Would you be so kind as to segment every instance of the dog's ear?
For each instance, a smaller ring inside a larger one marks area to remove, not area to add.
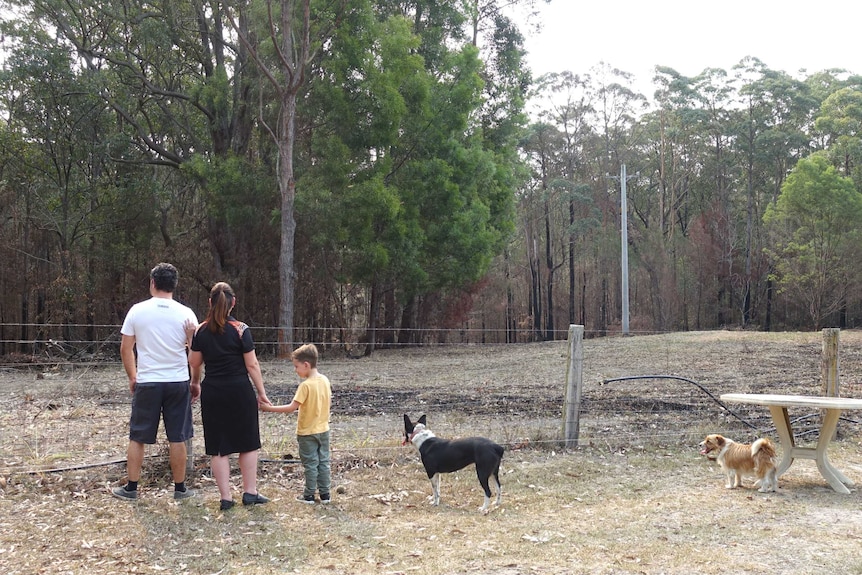
[[[410,420],[409,416],[406,414],[404,414],[404,418],[405,430],[407,434],[413,433],[412,432],[414,428],[414,425]]]
[[[421,424],[427,426],[426,421],[426,416],[424,413],[419,419],[417,422],[417,424]]]
[[[716,437],[716,443],[721,447],[723,447],[725,445],[726,441],[724,437],[720,435],[719,435],[717,436]]]

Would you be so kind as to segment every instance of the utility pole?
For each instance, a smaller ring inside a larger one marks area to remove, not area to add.
[[[632,176],[627,176],[625,163],[621,164],[620,177],[606,175],[611,179],[619,179],[621,186],[621,262],[622,306],[622,331],[623,335],[629,335],[629,288],[627,222],[627,180],[630,178],[635,178],[639,177],[639,172]]]

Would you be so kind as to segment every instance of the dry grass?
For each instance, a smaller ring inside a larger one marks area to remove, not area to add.
[[[260,491],[274,499],[270,505],[219,513],[217,492],[200,457],[192,481],[202,496],[178,504],[171,499],[164,460],[148,459],[141,501],[129,503],[111,499],[107,490],[122,479],[122,464],[57,473],[21,473],[35,468],[122,457],[128,408],[119,367],[60,373],[36,381],[34,373],[5,373],[0,418],[0,572],[8,574],[57,573],[178,573],[201,574],[325,573],[522,574],[861,573],[862,508],[858,490],[842,496],[829,489],[811,461],[796,462],[781,479],[778,494],[761,494],[751,489],[725,490],[721,471],[698,455],[693,442],[703,429],[722,430],[734,424],[708,403],[686,397],[682,414],[666,406],[635,416],[619,409],[632,395],[674,398],[688,393],[685,387],[661,381],[610,389],[601,380],[626,375],[673,373],[696,380],[716,391],[787,391],[817,393],[820,334],[768,334],[719,332],[592,340],[585,342],[585,397],[596,403],[585,424],[581,449],[563,453],[552,443],[561,423],[552,406],[563,389],[564,343],[492,348],[473,347],[379,353],[366,360],[324,359],[320,369],[332,377],[339,403],[333,418],[337,485],[343,488],[331,507],[305,506],[292,501],[301,486],[301,472],[294,464],[262,463]],[[472,468],[443,478],[441,507],[429,506],[430,485],[412,448],[399,446],[402,413],[428,412],[430,427],[443,437],[480,433],[509,444],[502,476],[503,504],[485,515],[476,512],[483,498]],[[842,439],[830,447],[830,459],[851,478],[862,482],[859,426],[844,422]],[[846,331],[841,337],[841,372],[845,395],[859,396],[861,334]],[[263,418],[266,456],[275,457],[295,452],[292,417]],[[287,399],[296,382],[286,366],[272,361],[264,367],[271,397]],[[530,448],[515,448],[529,438]]]

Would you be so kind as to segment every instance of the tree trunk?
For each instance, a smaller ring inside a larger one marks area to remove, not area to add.
[[[411,296],[406,302],[402,311],[401,320],[397,342],[400,344],[417,344],[415,325],[416,301],[415,296]]]
[[[386,288],[383,295],[384,307],[383,312],[384,318],[379,343],[386,348],[390,348],[394,347],[395,339],[395,327],[397,320],[397,305],[395,294],[395,288],[390,284]]]
[[[553,259],[550,214],[550,206],[547,198],[545,201],[545,260],[547,272],[546,279],[546,306],[545,341],[553,341],[554,337],[553,296],[553,285],[556,268]]]
[[[532,249],[528,249],[531,276],[530,297],[530,304],[532,323],[532,333],[540,342],[541,338],[542,310],[541,309],[541,288],[539,274],[539,267],[537,251],[537,246],[535,246],[535,240],[528,240],[528,246],[532,243]]]
[[[513,343],[517,342],[517,328],[515,316],[515,308],[514,295],[511,283],[512,282],[510,264],[510,259],[508,247],[504,248],[504,268],[506,292],[506,310],[505,314],[506,330],[506,343]]]
[[[293,342],[295,283],[294,257],[296,224],[294,216],[295,184],[293,165],[293,157],[295,134],[296,91],[287,89],[282,97],[281,131],[279,136],[279,187],[281,195],[281,234],[279,268],[280,290],[280,302],[278,336],[278,355],[282,358],[288,357],[293,348]]]
[[[378,282],[374,280],[371,286],[370,303],[367,323],[366,336],[366,346],[363,356],[370,357],[376,346],[379,309],[381,296],[380,295],[381,288]]]

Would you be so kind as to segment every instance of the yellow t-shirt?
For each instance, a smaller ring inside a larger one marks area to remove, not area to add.
[[[331,401],[331,389],[330,382],[325,375],[319,374],[308,378],[300,383],[293,400],[300,404],[297,422],[297,435],[311,435],[325,432],[330,429],[329,425]]]

